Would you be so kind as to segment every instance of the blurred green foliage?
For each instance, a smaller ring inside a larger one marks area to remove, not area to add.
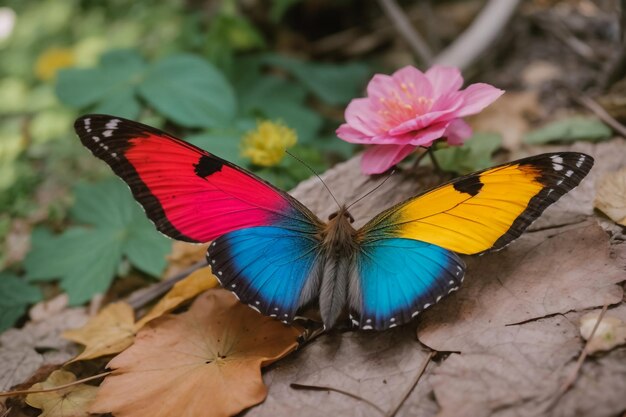
[[[344,105],[363,91],[371,70],[362,63],[334,64],[306,61],[276,54],[271,25],[278,26],[286,12],[300,0],[272,0],[262,27],[240,9],[240,3],[234,0],[213,1],[210,6],[177,0],[164,2],[113,0],[8,0],[3,3],[0,13],[14,13],[16,24],[8,37],[0,39],[0,236],[0,270],[9,267],[18,273],[24,271],[27,282],[59,282],[74,304],[84,302],[97,293],[105,292],[122,266],[128,263],[155,277],[162,272],[169,243],[154,230],[123,185],[107,180],[113,173],[81,146],[72,129],[74,118],[89,112],[107,113],[134,119],[166,130],[247,168],[287,190],[311,175],[311,171],[293,158],[284,158],[276,167],[257,167],[241,155],[241,138],[263,119],[277,120],[296,130],[299,142],[291,151],[317,171],[325,171],[332,163],[350,156],[355,149],[334,137]],[[31,237],[32,248],[23,263],[5,265],[5,237],[17,218],[36,226]],[[0,276],[0,288],[34,288],[21,278]],[[24,289],[24,304],[36,301],[32,291]]]
[[[27,279],[32,282],[61,279],[61,287],[68,293],[71,305],[79,304],[87,301],[96,294],[105,293],[121,265],[122,260],[126,259],[139,269],[153,276],[160,276],[166,265],[166,255],[170,251],[171,241],[157,232],[153,224],[148,220],[143,211],[134,201],[127,186],[119,179],[111,179],[93,184],[79,184],[75,190],[76,201],[71,210],[70,217],[75,224],[67,228],[58,236],[43,228],[36,229],[32,237],[33,248],[24,261]]]

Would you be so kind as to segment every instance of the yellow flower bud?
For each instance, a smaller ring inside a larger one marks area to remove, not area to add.
[[[45,81],[53,79],[58,71],[63,68],[69,67],[74,65],[75,59],[73,51],[67,48],[49,48],[38,57],[35,67],[35,75],[41,80]]]
[[[243,138],[241,154],[251,160],[253,164],[266,167],[277,165],[282,159],[287,148],[293,146],[297,141],[297,135],[295,131],[282,123],[267,120],[257,122],[257,128],[246,133]]]

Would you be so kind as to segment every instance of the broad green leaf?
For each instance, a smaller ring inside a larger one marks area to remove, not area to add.
[[[370,72],[366,65],[359,63],[339,64],[341,65],[306,62],[279,55],[267,55],[262,60],[267,64],[282,68],[289,72],[303,84],[310,91],[326,103],[333,105],[345,104],[358,95],[364,87]]]
[[[302,87],[291,82],[274,76],[267,76],[261,78],[249,88],[241,92],[241,110],[246,114],[276,120],[281,120],[288,126],[296,130],[299,143],[308,143],[316,136],[323,124],[323,118],[303,104],[306,98],[306,90]]]
[[[242,158],[240,145],[243,132],[231,131],[216,131],[214,132],[207,132],[190,136],[186,138],[187,141],[219,157],[239,165],[243,165],[247,162]]]
[[[502,138],[499,134],[485,133],[476,133],[461,146],[452,146],[434,151],[435,157],[442,170],[462,174],[468,173],[487,168],[492,165],[492,155],[500,146],[502,142]]]
[[[582,140],[593,142],[604,140],[610,138],[612,133],[611,129],[598,119],[578,116],[551,123],[539,129],[533,131],[525,135],[524,142],[531,144],[543,144],[553,142],[572,142]]]
[[[196,56],[190,55],[174,55],[157,62],[149,69],[143,81],[139,86],[139,92],[143,98],[165,116],[177,123],[189,127],[205,127],[226,126],[233,118],[236,111],[236,101],[233,89],[221,72],[208,62]]]
[[[60,71],[57,79],[56,92],[62,103],[75,108],[83,108],[89,106],[93,106],[104,103],[104,109],[110,109],[115,105],[128,116],[135,117],[137,112],[134,107],[135,103],[134,95],[135,87],[140,80],[145,69],[145,64],[142,58],[134,50],[115,50],[103,55],[99,67],[87,69],[72,68]]]
[[[43,229],[36,230],[32,235],[33,246],[24,263],[28,279],[32,281],[47,281],[60,279],[62,288],[69,294],[71,304],[80,304],[90,299],[94,294],[106,292],[110,285],[123,258],[126,257],[134,266],[152,275],[159,275],[166,265],[165,255],[170,251],[170,241],[158,233],[145,214],[133,199],[125,184],[118,180],[108,180],[95,184],[81,184],[75,189],[76,201],[71,210],[71,216],[74,221],[90,226],[73,226],[68,228],[61,234],[56,236]]]
[[[13,274],[5,272],[0,272],[0,294],[3,294],[0,298],[0,333],[13,326],[18,319],[25,313],[28,305],[38,302],[43,298],[41,291],[37,288],[30,285],[26,282]]]

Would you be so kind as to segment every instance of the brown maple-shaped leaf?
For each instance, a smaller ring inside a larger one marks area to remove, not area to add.
[[[94,399],[98,389],[97,387],[84,384],[79,384],[49,392],[27,394],[26,402],[33,407],[43,410],[39,417],[87,417],[89,414],[88,408]],[[73,373],[62,370],[56,370],[50,374],[46,381],[33,385],[30,390],[39,390],[48,389],[72,383],[76,381],[76,377]]]
[[[92,318],[82,327],[78,329],[68,330],[63,333],[63,337],[69,340],[85,345],[84,351],[70,362],[91,359],[121,352],[133,343],[135,332],[134,313],[132,307],[128,304],[124,302],[118,302],[109,305],[102,309],[96,316]]]
[[[167,315],[149,323],[138,333],[134,344],[111,361],[108,366],[115,372],[104,380],[90,412],[99,413],[112,412],[116,417],[193,416],[230,416],[265,399],[267,389],[262,380],[260,368],[284,356],[296,348],[300,330],[263,316],[237,301],[230,292],[220,289],[213,289],[198,297],[187,312],[177,315]]]

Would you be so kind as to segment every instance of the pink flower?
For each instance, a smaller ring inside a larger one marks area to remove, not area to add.
[[[458,69],[453,67],[434,66],[425,73],[411,66],[407,66],[390,75],[376,74],[367,86],[367,97],[352,100],[345,111],[346,122],[335,131],[338,137],[348,142],[369,145],[362,158],[362,171],[367,174],[382,173],[409,155],[418,147],[429,147],[436,139],[445,138],[450,145],[461,145],[472,133],[471,127],[461,118],[478,113],[502,95],[504,91],[484,83],[472,84],[462,91],[463,78]]]

